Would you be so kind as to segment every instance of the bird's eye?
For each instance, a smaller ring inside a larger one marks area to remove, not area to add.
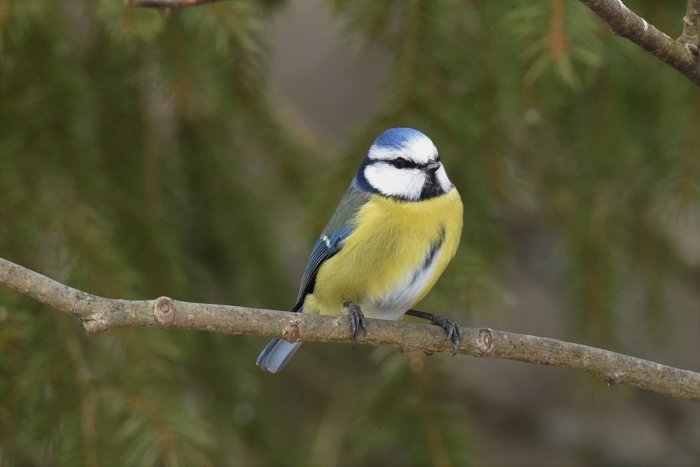
[[[435,160],[436,162],[440,162],[441,160],[440,156],[438,155],[436,155]]]
[[[392,161],[392,165],[397,168],[402,169],[411,167],[415,166],[411,162],[403,158],[398,157],[400,158],[397,158]]]

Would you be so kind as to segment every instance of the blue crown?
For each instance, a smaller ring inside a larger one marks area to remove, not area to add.
[[[394,128],[387,130],[377,137],[373,144],[373,146],[389,149],[403,149],[409,141],[420,138],[428,138],[426,135],[419,131],[411,128]]]

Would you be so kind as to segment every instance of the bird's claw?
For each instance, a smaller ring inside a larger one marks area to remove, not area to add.
[[[353,343],[355,346],[358,342],[360,331],[365,337],[367,334],[364,316],[360,307],[360,306],[350,302],[344,304],[348,312],[348,316],[350,321]]]
[[[449,340],[453,342],[453,355],[456,355],[459,351],[461,344],[461,333],[460,328],[457,322],[443,315],[438,314],[434,314],[431,319],[432,324],[442,327],[446,334],[446,340]]]

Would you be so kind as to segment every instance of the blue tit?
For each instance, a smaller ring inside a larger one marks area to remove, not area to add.
[[[291,311],[336,316],[348,310],[355,341],[360,331],[365,333],[363,316],[396,321],[405,314],[427,319],[443,328],[458,350],[460,339],[459,328],[454,321],[440,315],[413,310],[413,306],[425,297],[456,253],[463,224],[463,207],[459,193],[449,179],[433,142],[422,132],[408,128],[394,128],[382,133],[373,143],[333,215],[314,246],[302,277],[297,302]],[[302,343],[273,338],[257,358],[257,366],[275,374],[285,366]]]

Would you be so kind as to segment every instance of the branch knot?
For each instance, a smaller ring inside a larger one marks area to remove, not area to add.
[[[605,382],[609,385],[614,385],[623,383],[625,380],[625,373],[622,371],[615,371],[613,372],[608,374],[604,376],[604,378]]]
[[[297,321],[292,321],[284,327],[282,334],[282,338],[289,342],[298,342],[300,337],[300,332],[299,327]]]
[[[156,320],[159,324],[166,325],[171,324],[175,317],[175,303],[172,299],[168,297],[163,296],[158,298],[154,301],[153,312],[154,316]]]
[[[493,348],[493,337],[491,329],[487,328],[483,328],[479,330],[478,344],[478,348],[481,355],[489,355]]]
[[[93,316],[88,318],[81,318],[81,324],[86,333],[93,335],[101,333],[107,331],[110,327],[107,321],[97,314]]]

